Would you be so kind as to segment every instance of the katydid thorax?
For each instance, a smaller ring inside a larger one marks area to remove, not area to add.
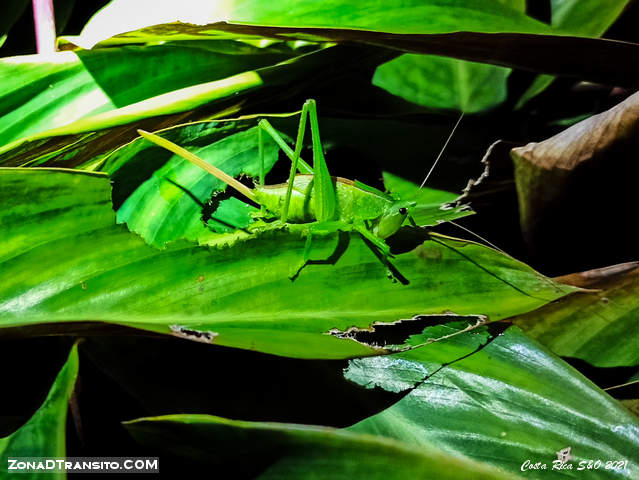
[[[139,134],[148,140],[178,155],[202,168],[227,184],[252,201],[260,205],[269,214],[276,217],[281,224],[298,223],[309,224],[304,256],[304,264],[308,259],[313,231],[355,230],[381,252],[385,264],[390,253],[390,249],[384,240],[398,231],[408,216],[408,210],[416,203],[398,200],[381,191],[357,181],[330,176],[320,140],[316,103],[312,99],[306,101],[303,106],[294,151],[289,147],[281,136],[265,118],[258,122],[259,152],[262,157],[262,132],[268,133],[291,160],[291,170],[287,183],[265,186],[262,172],[260,180],[252,189],[185,149],[159,136],[139,129]],[[312,168],[300,158],[306,127],[307,116],[310,120],[312,140],[313,160]]]

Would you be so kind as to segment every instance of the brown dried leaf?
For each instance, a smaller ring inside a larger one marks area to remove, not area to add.
[[[639,268],[639,262],[628,262],[626,263],[575,273],[565,275],[553,278],[558,282],[582,288],[589,288],[604,289],[609,287],[609,284],[614,282],[627,273]]]
[[[634,193],[639,164],[635,159],[639,141],[639,92],[635,94],[611,109],[589,118],[544,141],[512,149],[511,154],[515,168],[515,179],[519,203],[521,228],[525,239],[532,251],[540,256],[551,251],[565,253],[568,267],[572,256],[583,255],[575,246],[578,241],[580,247],[592,246],[590,266],[632,260],[636,252],[636,243],[632,238],[628,223],[632,205],[636,203]],[[599,244],[610,245],[610,234],[615,234],[615,252],[598,251]]]

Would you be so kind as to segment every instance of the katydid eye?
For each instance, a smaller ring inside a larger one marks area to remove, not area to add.
[[[400,207],[402,208],[398,208],[400,209],[398,210],[401,215],[403,215],[407,214],[407,208],[403,207]]]

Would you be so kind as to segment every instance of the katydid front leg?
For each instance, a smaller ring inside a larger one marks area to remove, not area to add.
[[[384,255],[384,257],[391,257],[390,248],[383,239],[381,239],[373,234],[367,227],[363,222],[355,222],[353,226],[355,230],[359,232],[363,237],[379,249],[380,253]]]
[[[408,282],[392,263],[390,260],[393,256],[390,251],[390,248],[385,241],[372,234],[365,224],[361,223],[354,223],[353,228],[360,233],[371,250],[386,268],[387,277],[393,281],[399,281],[403,284],[407,284]]]
[[[261,119],[258,123],[259,128],[269,134],[290,160],[293,160],[294,156],[294,152],[281,136],[277,130],[273,127],[269,121],[265,119]],[[298,159],[298,168],[300,173],[305,174],[313,174],[313,170],[300,156]],[[258,135],[258,141],[263,141]]]

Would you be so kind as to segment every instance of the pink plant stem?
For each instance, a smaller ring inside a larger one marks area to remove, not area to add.
[[[53,0],[33,0],[34,23],[35,27],[36,37],[37,53],[43,54],[55,52],[56,42],[55,19],[54,15]]]

